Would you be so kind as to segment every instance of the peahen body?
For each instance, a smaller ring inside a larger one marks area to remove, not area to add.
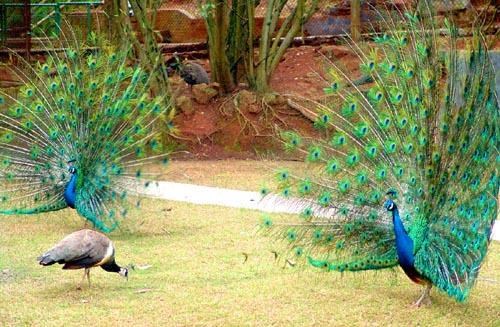
[[[78,289],[80,289],[86,276],[90,287],[90,269],[94,267],[100,267],[108,272],[114,272],[123,277],[128,278],[128,268],[120,267],[115,260],[115,248],[112,242],[109,238],[102,234],[92,230],[84,229],[69,234],[47,251],[37,258],[40,265],[47,266],[52,265],[56,263],[64,265],[62,269],[85,269],[83,277]]]
[[[358,271],[391,268],[399,265],[414,282],[425,285],[425,291],[415,305],[430,302],[429,291],[433,285],[458,301],[464,301],[470,293],[487,252],[492,225],[497,216],[499,145],[499,110],[492,67],[485,44],[485,37],[475,28],[465,51],[457,50],[457,29],[445,19],[446,33],[436,28],[430,5],[421,1],[418,9],[394,15],[381,13],[386,33],[378,35],[369,45],[348,42],[359,58],[361,72],[369,78],[370,85],[362,88],[338,62],[331,62],[328,71],[329,83],[325,90],[330,99],[326,104],[310,103],[309,111],[317,114],[315,135],[304,136],[295,131],[283,131],[280,138],[286,149],[305,159],[305,168],[296,170],[282,169],[277,174],[278,191],[285,197],[302,198],[296,201],[305,208],[297,221],[274,222],[266,216],[262,228],[281,241],[287,255],[330,271]]]
[[[150,76],[140,66],[132,66],[128,58],[129,47],[115,48],[107,44],[97,44],[87,49],[81,44],[76,44],[58,53],[48,51],[46,62],[39,62],[33,66],[26,64],[27,68],[14,68],[12,73],[25,83],[16,93],[0,89],[0,190],[0,214],[34,214],[71,207],[103,232],[111,232],[138,202],[135,196],[138,188],[148,186],[151,173],[142,171],[147,164],[164,163],[168,161],[167,149],[162,145],[161,132],[171,127],[169,123],[171,111],[162,97],[150,98]]]

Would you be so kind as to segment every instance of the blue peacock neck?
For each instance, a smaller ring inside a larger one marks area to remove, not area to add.
[[[69,207],[75,209],[76,197],[76,192],[77,174],[76,169],[72,174],[70,180],[66,186],[64,193],[64,198],[66,202]]]
[[[395,234],[396,240],[396,246],[398,257],[400,264],[403,268],[413,268],[414,264],[414,246],[413,241],[410,237],[406,231],[402,221],[400,217],[398,208],[394,204],[394,209],[392,210],[393,226]]]

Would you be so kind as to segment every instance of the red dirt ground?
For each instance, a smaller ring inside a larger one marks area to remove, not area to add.
[[[296,110],[290,107],[286,102],[286,98],[304,97],[313,100],[321,101],[324,97],[323,88],[328,85],[323,76],[328,59],[332,59],[338,64],[343,65],[346,70],[352,72],[351,79],[356,79],[360,77],[358,57],[347,47],[340,45],[323,45],[319,46],[306,46],[290,48],[277,68],[270,82],[271,89],[285,99],[268,107],[258,100],[257,104],[262,107],[262,111],[258,113],[249,112],[247,108],[241,108],[240,112],[234,112],[234,108],[229,110],[226,107],[233,102],[238,93],[248,88],[240,85],[231,95],[217,97],[213,99],[206,105],[199,104],[193,99],[194,114],[186,116],[183,112],[178,113],[175,122],[180,131],[179,142],[188,153],[180,156],[189,158],[210,159],[237,158],[241,159],[261,157],[268,154],[276,156],[280,148],[273,130],[273,126],[285,127],[313,133],[312,122]],[[190,88],[181,80],[178,84],[179,93],[188,97],[193,98]],[[207,59],[198,59],[194,60],[202,65],[210,74],[210,67]],[[493,39],[491,49],[500,49],[500,39]],[[459,49],[465,45],[461,41]]]
[[[275,93],[283,96],[279,102],[268,106],[257,100],[257,105],[262,107],[262,111],[258,113],[249,112],[247,108],[240,108],[240,112],[235,112],[234,108],[227,109],[241,90],[247,89],[244,85],[237,88],[232,94],[215,98],[207,105],[198,104],[194,99],[191,90],[184,82],[174,79],[178,95],[184,95],[193,99],[194,114],[189,115],[179,112],[174,122],[179,129],[178,142],[190,153],[180,155],[183,157],[205,159],[240,158],[253,158],[266,154],[279,148],[272,129],[275,125],[304,130],[312,130],[312,123],[296,110],[289,107],[286,102],[286,97],[305,97],[316,100],[321,100],[323,96],[323,89],[327,84],[322,76],[327,59],[333,56],[354,73],[355,77],[359,76],[357,60],[355,56],[343,46],[324,45],[319,47],[305,46],[289,49],[274,74],[270,82],[270,86]],[[195,61],[204,66],[206,70],[210,70],[208,60],[199,59]]]
[[[207,104],[199,104],[194,99],[192,89],[177,76],[173,78],[173,88],[177,96],[184,95],[192,100],[194,113],[187,115],[179,110],[174,122],[179,131],[175,137],[182,152],[176,156],[186,158],[212,159],[233,158],[253,158],[269,154],[279,148],[273,128],[277,126],[303,130],[313,130],[311,121],[298,112],[287,105],[285,98],[299,96],[320,101],[323,95],[322,89],[327,85],[321,76],[324,64],[328,56],[334,56],[351,69],[357,70],[356,58],[342,46],[304,46],[289,49],[274,74],[270,82],[270,87],[275,93],[282,95],[277,103],[266,104],[259,98],[251,110],[243,105],[237,109],[233,104],[237,98],[240,91],[249,89],[241,83],[231,94],[214,98]],[[0,79],[5,87],[18,82],[14,79],[9,77],[8,71],[0,67]],[[196,59],[195,61],[203,65],[210,75],[210,67],[207,59]]]

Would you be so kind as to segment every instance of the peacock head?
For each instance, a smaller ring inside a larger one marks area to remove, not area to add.
[[[121,266],[119,273],[120,275],[128,280],[128,268],[122,267]]]
[[[69,165],[68,169],[69,173],[74,175],[75,173],[76,175],[77,171],[76,167],[73,166],[73,163],[77,160],[72,159],[67,162]]]
[[[387,210],[392,212],[393,211],[397,209],[397,207],[392,198],[396,198],[397,196],[397,192],[394,190],[390,190],[386,193],[390,198],[384,204],[384,206]]]
[[[398,208],[397,207],[396,204],[392,201],[394,200],[388,199],[384,204],[384,206],[387,210],[392,212],[393,211]]]

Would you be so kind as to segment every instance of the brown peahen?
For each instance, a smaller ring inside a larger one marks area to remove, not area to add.
[[[108,272],[114,272],[128,279],[128,268],[118,266],[115,261],[115,249],[113,244],[109,238],[98,232],[86,229],[77,231],[68,235],[37,259],[40,265],[47,266],[52,265],[56,263],[64,265],[62,269],[85,269],[84,274],[78,289],[80,289],[86,276],[90,287],[90,269],[93,267],[100,267]]]

